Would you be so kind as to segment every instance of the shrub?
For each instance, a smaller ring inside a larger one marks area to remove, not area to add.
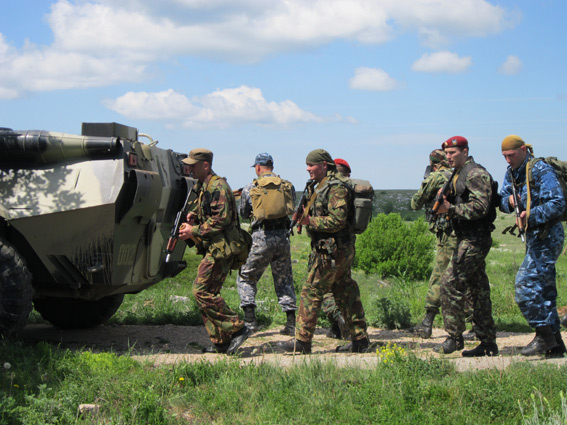
[[[426,222],[421,218],[411,223],[405,223],[399,214],[395,213],[386,215],[380,214],[373,218],[367,230],[357,238],[357,254],[354,266],[368,274],[377,274],[383,277],[403,277],[409,279],[423,280],[428,278],[432,270],[432,263],[435,247],[435,238],[429,230]]]

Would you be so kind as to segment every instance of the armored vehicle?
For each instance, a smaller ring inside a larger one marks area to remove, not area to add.
[[[182,161],[185,155],[157,147],[153,139],[134,128],[115,123],[83,123],[81,135],[41,131],[17,131],[0,127],[0,336],[10,336],[23,328],[33,307],[49,322],[61,328],[84,328],[96,326],[108,320],[121,305],[125,294],[136,293],[180,272],[187,264],[182,260],[186,244],[181,242],[166,254],[166,248],[172,226],[195,182],[189,175]]]

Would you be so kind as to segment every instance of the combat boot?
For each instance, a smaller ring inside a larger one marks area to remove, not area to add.
[[[560,332],[556,332],[558,333],[555,333],[555,338],[557,345],[553,348],[547,351],[545,355],[546,358],[560,358],[564,357],[565,354],[567,354],[567,350],[563,340]]]
[[[522,355],[527,356],[546,354],[547,351],[552,349],[558,345],[555,337],[551,331],[551,327],[547,325],[545,326],[541,326],[536,328],[536,334],[534,338],[526,347],[522,348],[521,353]]]
[[[284,342],[278,342],[276,346],[279,350],[286,352],[301,354],[310,354],[312,345],[311,342],[304,342],[300,340],[294,339]]]
[[[475,357],[494,356],[498,355],[499,350],[496,343],[491,343],[481,342],[478,346],[471,350],[466,350],[462,352],[462,357]]]
[[[464,347],[464,340],[462,334],[457,336],[449,336],[443,343],[438,346],[434,348],[434,351],[445,354],[450,354],[458,350],[462,350]]]
[[[409,330],[410,332],[415,334],[421,338],[427,339],[431,337],[432,333],[432,328],[435,316],[436,316],[437,312],[431,310],[427,310],[424,318],[421,324],[414,327]]]
[[[336,347],[335,352],[344,352],[363,353],[367,352],[370,344],[368,337],[359,340],[355,340],[348,344]]]
[[[567,328],[567,314],[566,314],[561,317],[560,322],[563,327]]]
[[[260,328],[257,321],[255,313],[255,308],[253,305],[243,306],[244,314],[244,321],[245,325],[251,332],[255,332],[259,330]]]
[[[283,328],[278,332],[283,335],[295,336],[295,330],[296,320],[295,311],[293,310],[288,310],[290,311],[286,311],[287,319],[286,323]]]
[[[233,334],[230,342],[226,351],[226,355],[231,355],[235,353],[238,349],[246,340],[253,332],[244,325],[240,330]]]

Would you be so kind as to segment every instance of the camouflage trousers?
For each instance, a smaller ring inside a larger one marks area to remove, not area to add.
[[[354,255],[354,246],[346,246],[336,252],[334,262],[326,255],[312,251],[310,261],[311,265],[307,279],[302,289],[297,321],[297,339],[306,342],[311,342],[316,328],[318,314],[321,309],[323,298],[326,293],[332,293],[335,301],[347,325],[351,331],[352,341],[367,338],[367,326],[363,308],[360,297],[360,292],[357,282],[352,279],[342,279],[346,276],[350,276],[350,271]]]
[[[212,342],[216,344],[222,344],[230,342],[232,334],[236,333],[244,326],[244,322],[239,318],[238,314],[233,311],[229,308],[220,294],[221,290],[229,269],[223,261],[215,261],[208,252],[203,258],[199,264],[197,276],[193,284],[192,291],[203,320],[204,325]]]
[[[550,325],[554,334],[560,330],[560,323],[556,306],[557,295],[556,280],[556,263],[562,250],[564,241],[564,232],[561,222],[549,228],[549,235],[543,239],[538,236],[542,231],[528,231],[526,235],[526,254],[523,262],[520,267],[515,280],[515,300],[520,310],[530,326],[534,328],[541,326]]]
[[[339,309],[336,303],[332,291],[324,295],[322,303],[322,310],[323,312],[330,322],[337,322],[341,314]]]
[[[465,297],[469,290],[473,306],[473,321],[476,335],[481,342],[491,343],[496,341],[496,334],[494,322],[492,315],[492,305],[490,295],[490,286],[485,270],[485,259],[490,249],[492,241],[489,234],[474,237],[458,238],[457,245],[449,264],[441,279],[441,306],[445,329],[451,336],[459,336],[465,331]]]
[[[257,284],[266,269],[270,264],[276,296],[281,307],[284,312],[297,310],[296,299],[291,263],[290,244],[287,230],[268,230],[258,229],[253,232],[252,237],[253,243],[247,261],[241,268],[236,280],[237,287],[241,302],[240,306],[256,306]]]
[[[450,234],[442,233],[442,235],[437,237],[437,247],[436,251],[435,264],[429,280],[429,288],[425,300],[425,310],[438,314],[441,304],[441,278],[448,266],[457,245],[457,239],[453,232]],[[472,301],[468,291],[465,300],[465,307],[466,321],[471,321],[473,310]]]

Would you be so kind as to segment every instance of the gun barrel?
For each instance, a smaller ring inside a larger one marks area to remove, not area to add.
[[[115,154],[120,146],[119,139],[115,137],[102,137],[73,135],[69,134],[34,130],[30,131],[15,131],[8,129],[0,129],[0,162],[31,162],[41,164],[46,164],[61,161],[84,158],[95,158]]]

